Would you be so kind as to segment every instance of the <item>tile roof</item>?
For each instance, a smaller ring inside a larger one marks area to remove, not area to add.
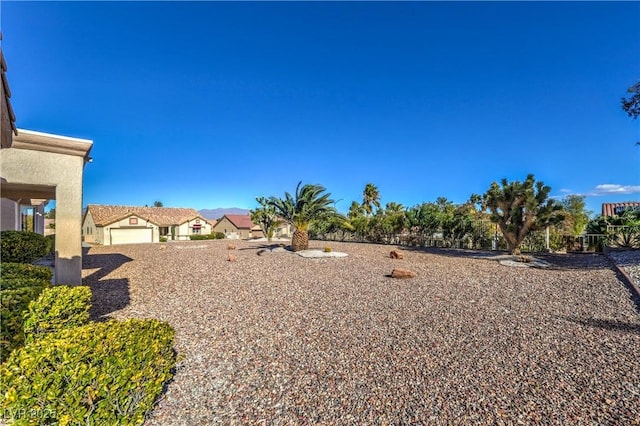
[[[203,218],[195,209],[189,208],[144,207],[130,206],[94,205],[89,205],[86,212],[90,212],[96,226],[104,226],[119,220],[133,214],[150,221],[160,226],[164,226],[179,225],[197,217],[209,223],[209,221]]]
[[[602,216],[611,216],[618,215],[620,211],[629,208],[637,209],[640,208],[640,202],[621,202],[617,203],[602,203]]]
[[[241,229],[253,229],[256,225],[252,221],[250,215],[237,215],[227,214],[229,215],[224,215],[236,228]]]

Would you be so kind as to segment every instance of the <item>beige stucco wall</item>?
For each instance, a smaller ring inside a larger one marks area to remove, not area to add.
[[[84,164],[84,158],[80,156],[38,151],[28,149],[9,148],[0,150],[0,176],[9,183],[36,185],[46,185],[55,187],[56,211],[56,230],[58,235],[65,238],[56,238],[56,259],[55,264],[56,284],[80,284],[82,263],[81,235],[80,231],[82,224],[82,184]]]

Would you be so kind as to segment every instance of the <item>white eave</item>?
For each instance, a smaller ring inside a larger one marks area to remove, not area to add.
[[[55,153],[61,154],[78,156],[83,157],[87,162],[89,159],[89,153],[94,143],[90,140],[57,135],[22,129],[17,129],[17,135],[13,137],[12,148]]]

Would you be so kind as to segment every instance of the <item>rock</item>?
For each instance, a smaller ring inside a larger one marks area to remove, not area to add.
[[[392,250],[390,254],[390,257],[393,259],[403,259],[403,253],[399,250]]]
[[[415,278],[416,274],[412,271],[406,269],[394,268],[391,274],[392,279],[393,278],[402,279]]]
[[[236,248],[235,244],[229,243],[228,246],[228,250],[235,250]]]
[[[236,256],[231,253],[228,254],[228,260],[231,262],[235,262],[236,260]]]

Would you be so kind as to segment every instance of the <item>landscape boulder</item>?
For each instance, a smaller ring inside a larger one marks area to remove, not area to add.
[[[391,276],[392,278],[403,279],[415,278],[416,276],[415,272],[406,269],[396,268],[392,270]]]
[[[234,254],[230,253],[228,255],[228,260],[231,262],[235,262],[236,260],[236,258]]]
[[[393,259],[403,259],[403,253],[399,250],[392,250],[390,254],[390,257]]]

